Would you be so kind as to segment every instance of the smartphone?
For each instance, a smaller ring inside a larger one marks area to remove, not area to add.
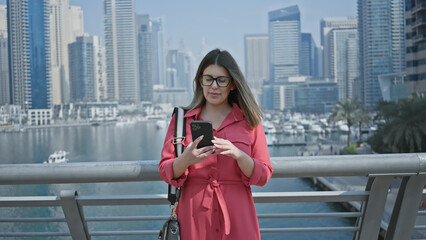
[[[190,124],[191,129],[191,133],[193,141],[199,137],[199,136],[204,135],[203,139],[201,140],[197,146],[197,148],[200,148],[213,145],[214,144],[210,141],[213,140],[213,132],[212,123],[209,121],[192,121]]]

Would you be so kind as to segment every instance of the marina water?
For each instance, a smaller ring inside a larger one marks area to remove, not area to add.
[[[157,128],[155,121],[146,121],[117,126],[113,124],[108,125],[29,129],[23,132],[0,133],[0,164],[16,164],[41,163],[46,160],[51,153],[58,150],[64,150],[68,152],[69,162],[133,161],[138,160],[159,160],[162,147],[167,128]],[[167,186],[164,182],[141,182],[76,184],[29,185],[0,186],[0,196],[46,196],[59,195],[61,190],[77,190],[80,195],[129,195],[138,194],[167,193]],[[277,135],[281,143],[287,144],[279,146],[269,146],[270,156],[293,156],[303,153],[315,155],[315,150],[310,151],[309,145],[314,150],[317,142],[318,135]],[[85,208],[83,213],[87,216],[101,216],[168,215],[170,211],[167,206],[102,206]],[[342,206],[336,203],[281,203],[279,204],[255,204],[258,214],[269,213],[316,212],[339,211],[345,211]],[[329,218],[296,219],[259,219],[260,228],[283,227],[294,227],[349,226],[354,225],[354,219]],[[310,179],[292,178],[284,179],[272,179],[263,187],[252,187],[254,192],[267,191],[279,192],[292,191],[312,191],[319,190]],[[112,222],[88,223],[89,230],[93,231],[110,230],[160,229],[163,221],[143,222]],[[0,217],[63,217],[61,208],[0,208]],[[27,231],[68,231],[66,223],[0,223],[0,232]],[[300,240],[337,239],[352,239],[352,233],[299,233],[277,234],[262,234],[262,239],[296,239]],[[333,134],[323,137],[325,141],[330,141],[337,144],[346,141],[345,136]],[[120,239],[156,239],[156,236],[128,236]],[[291,145],[292,142],[299,143],[304,141],[308,143],[308,147],[300,145]],[[113,237],[94,237],[91,239],[118,239]],[[51,239],[70,239],[70,237],[56,237]],[[34,239],[47,239],[45,238],[30,238]]]

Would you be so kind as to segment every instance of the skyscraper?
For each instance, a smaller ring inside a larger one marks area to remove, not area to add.
[[[12,103],[16,105],[20,105],[23,109],[47,109],[51,107],[51,79],[50,46],[49,1],[45,0],[36,1],[22,0],[7,1],[8,13],[9,64],[11,85]]]
[[[331,74],[337,84],[338,90],[338,99],[353,99],[354,97],[353,89],[354,82],[359,76],[359,62],[358,33],[357,29],[333,29],[329,34],[333,40],[333,49],[330,49],[332,53],[334,63],[332,68],[334,72]]]
[[[52,86],[52,100],[54,104],[68,103],[70,99],[70,92],[68,54],[68,45],[76,40],[76,37],[83,35],[84,31],[83,22],[83,13],[80,7],[74,6],[69,6],[69,0],[51,0],[50,4],[50,23],[51,29],[50,33],[51,41]]]
[[[323,47],[323,55],[324,73],[324,77],[329,78],[335,78],[335,50],[334,45],[335,41],[333,37],[332,31],[338,29],[357,29],[357,18],[353,17],[341,17],[339,18],[325,18],[321,19],[320,24],[321,44]]]
[[[172,88],[183,88],[188,90],[192,88],[192,82],[194,74],[194,66],[193,68],[194,62],[193,57],[191,52],[187,51],[177,50],[169,50],[167,56],[167,82],[166,86]]]
[[[312,34],[308,33],[301,33],[301,41],[300,62],[300,73],[301,75],[310,76],[318,76],[317,66],[318,64],[316,57],[317,55],[317,50],[315,42],[312,36]]]
[[[140,100],[153,102],[153,72],[154,68],[153,59],[152,33],[152,23],[148,15],[137,15],[137,28],[138,40],[139,62],[139,74],[140,96]]]
[[[107,84],[108,98],[111,100],[117,100],[122,103],[131,103],[139,101],[139,86],[137,50],[136,23],[134,7],[134,0],[122,0],[118,1],[112,0],[104,0],[104,17],[106,58]]]
[[[152,59],[154,67],[153,76],[154,84],[158,84],[165,85],[166,83],[166,57],[165,42],[164,19],[162,17],[155,19],[151,19],[152,25],[152,44],[153,48],[152,53]]]
[[[405,18],[407,23],[405,27],[406,31],[406,45],[407,77],[407,91],[410,95],[416,92],[426,92],[426,21],[426,2],[418,0],[416,1],[406,0],[406,7]]]
[[[301,36],[300,27],[301,29],[300,18],[300,13],[298,5],[288,7],[272,11],[268,13],[269,19],[269,35],[270,57],[270,76],[272,81],[275,82],[283,81],[286,77],[299,75]]]
[[[261,99],[262,90],[264,82],[269,80],[269,39],[268,35],[256,34],[258,35],[245,35],[245,66],[246,74],[245,72],[246,79],[253,93],[258,101]]]
[[[0,5],[0,106],[6,104],[10,103],[10,97],[9,76],[8,52],[8,48],[7,25],[7,16],[6,5]]]
[[[363,100],[364,106],[370,110],[375,108],[377,102],[382,99],[382,95],[378,79],[379,75],[404,72],[406,63],[405,60],[405,39],[404,28],[405,24],[404,13],[404,0],[358,0],[358,7],[360,59],[360,66]]]
[[[69,61],[70,73],[69,77],[70,87],[70,95],[71,101],[96,101],[96,88],[95,65],[95,57],[93,39],[94,38],[87,35],[85,36],[77,37],[76,41],[68,45],[69,51]]]

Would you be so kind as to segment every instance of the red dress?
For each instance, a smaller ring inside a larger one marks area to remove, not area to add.
[[[254,169],[251,178],[247,178],[238,167],[236,160],[225,155],[213,154],[200,163],[191,165],[180,178],[174,180],[172,167],[175,157],[175,153],[172,141],[174,134],[174,116],[171,121],[165,138],[159,170],[160,175],[164,181],[177,187],[183,186],[177,209],[177,214],[181,229],[181,239],[186,240],[208,239],[215,240],[225,239],[240,240],[260,239],[259,226],[251,192],[250,185],[264,186],[272,175],[273,170],[271,166],[266,140],[262,124],[253,129],[251,129],[240,108],[234,103],[232,112],[228,114],[218,129],[214,129],[214,136],[231,141],[235,146],[249,155],[254,161]],[[197,108],[186,113],[186,137],[182,145],[187,146],[192,140],[189,124],[194,120],[202,120],[200,116],[201,108]]]

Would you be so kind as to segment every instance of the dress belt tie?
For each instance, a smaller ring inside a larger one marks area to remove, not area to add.
[[[218,200],[219,206],[222,212],[223,216],[225,231],[225,235],[229,235],[231,227],[231,223],[228,209],[224,198],[221,190],[219,186],[222,185],[237,185],[243,183],[240,181],[218,181],[213,178],[208,179],[196,179],[189,181],[192,183],[206,184],[207,185],[205,189],[202,201],[201,206],[206,209],[210,209],[213,205],[213,197],[215,192]]]

